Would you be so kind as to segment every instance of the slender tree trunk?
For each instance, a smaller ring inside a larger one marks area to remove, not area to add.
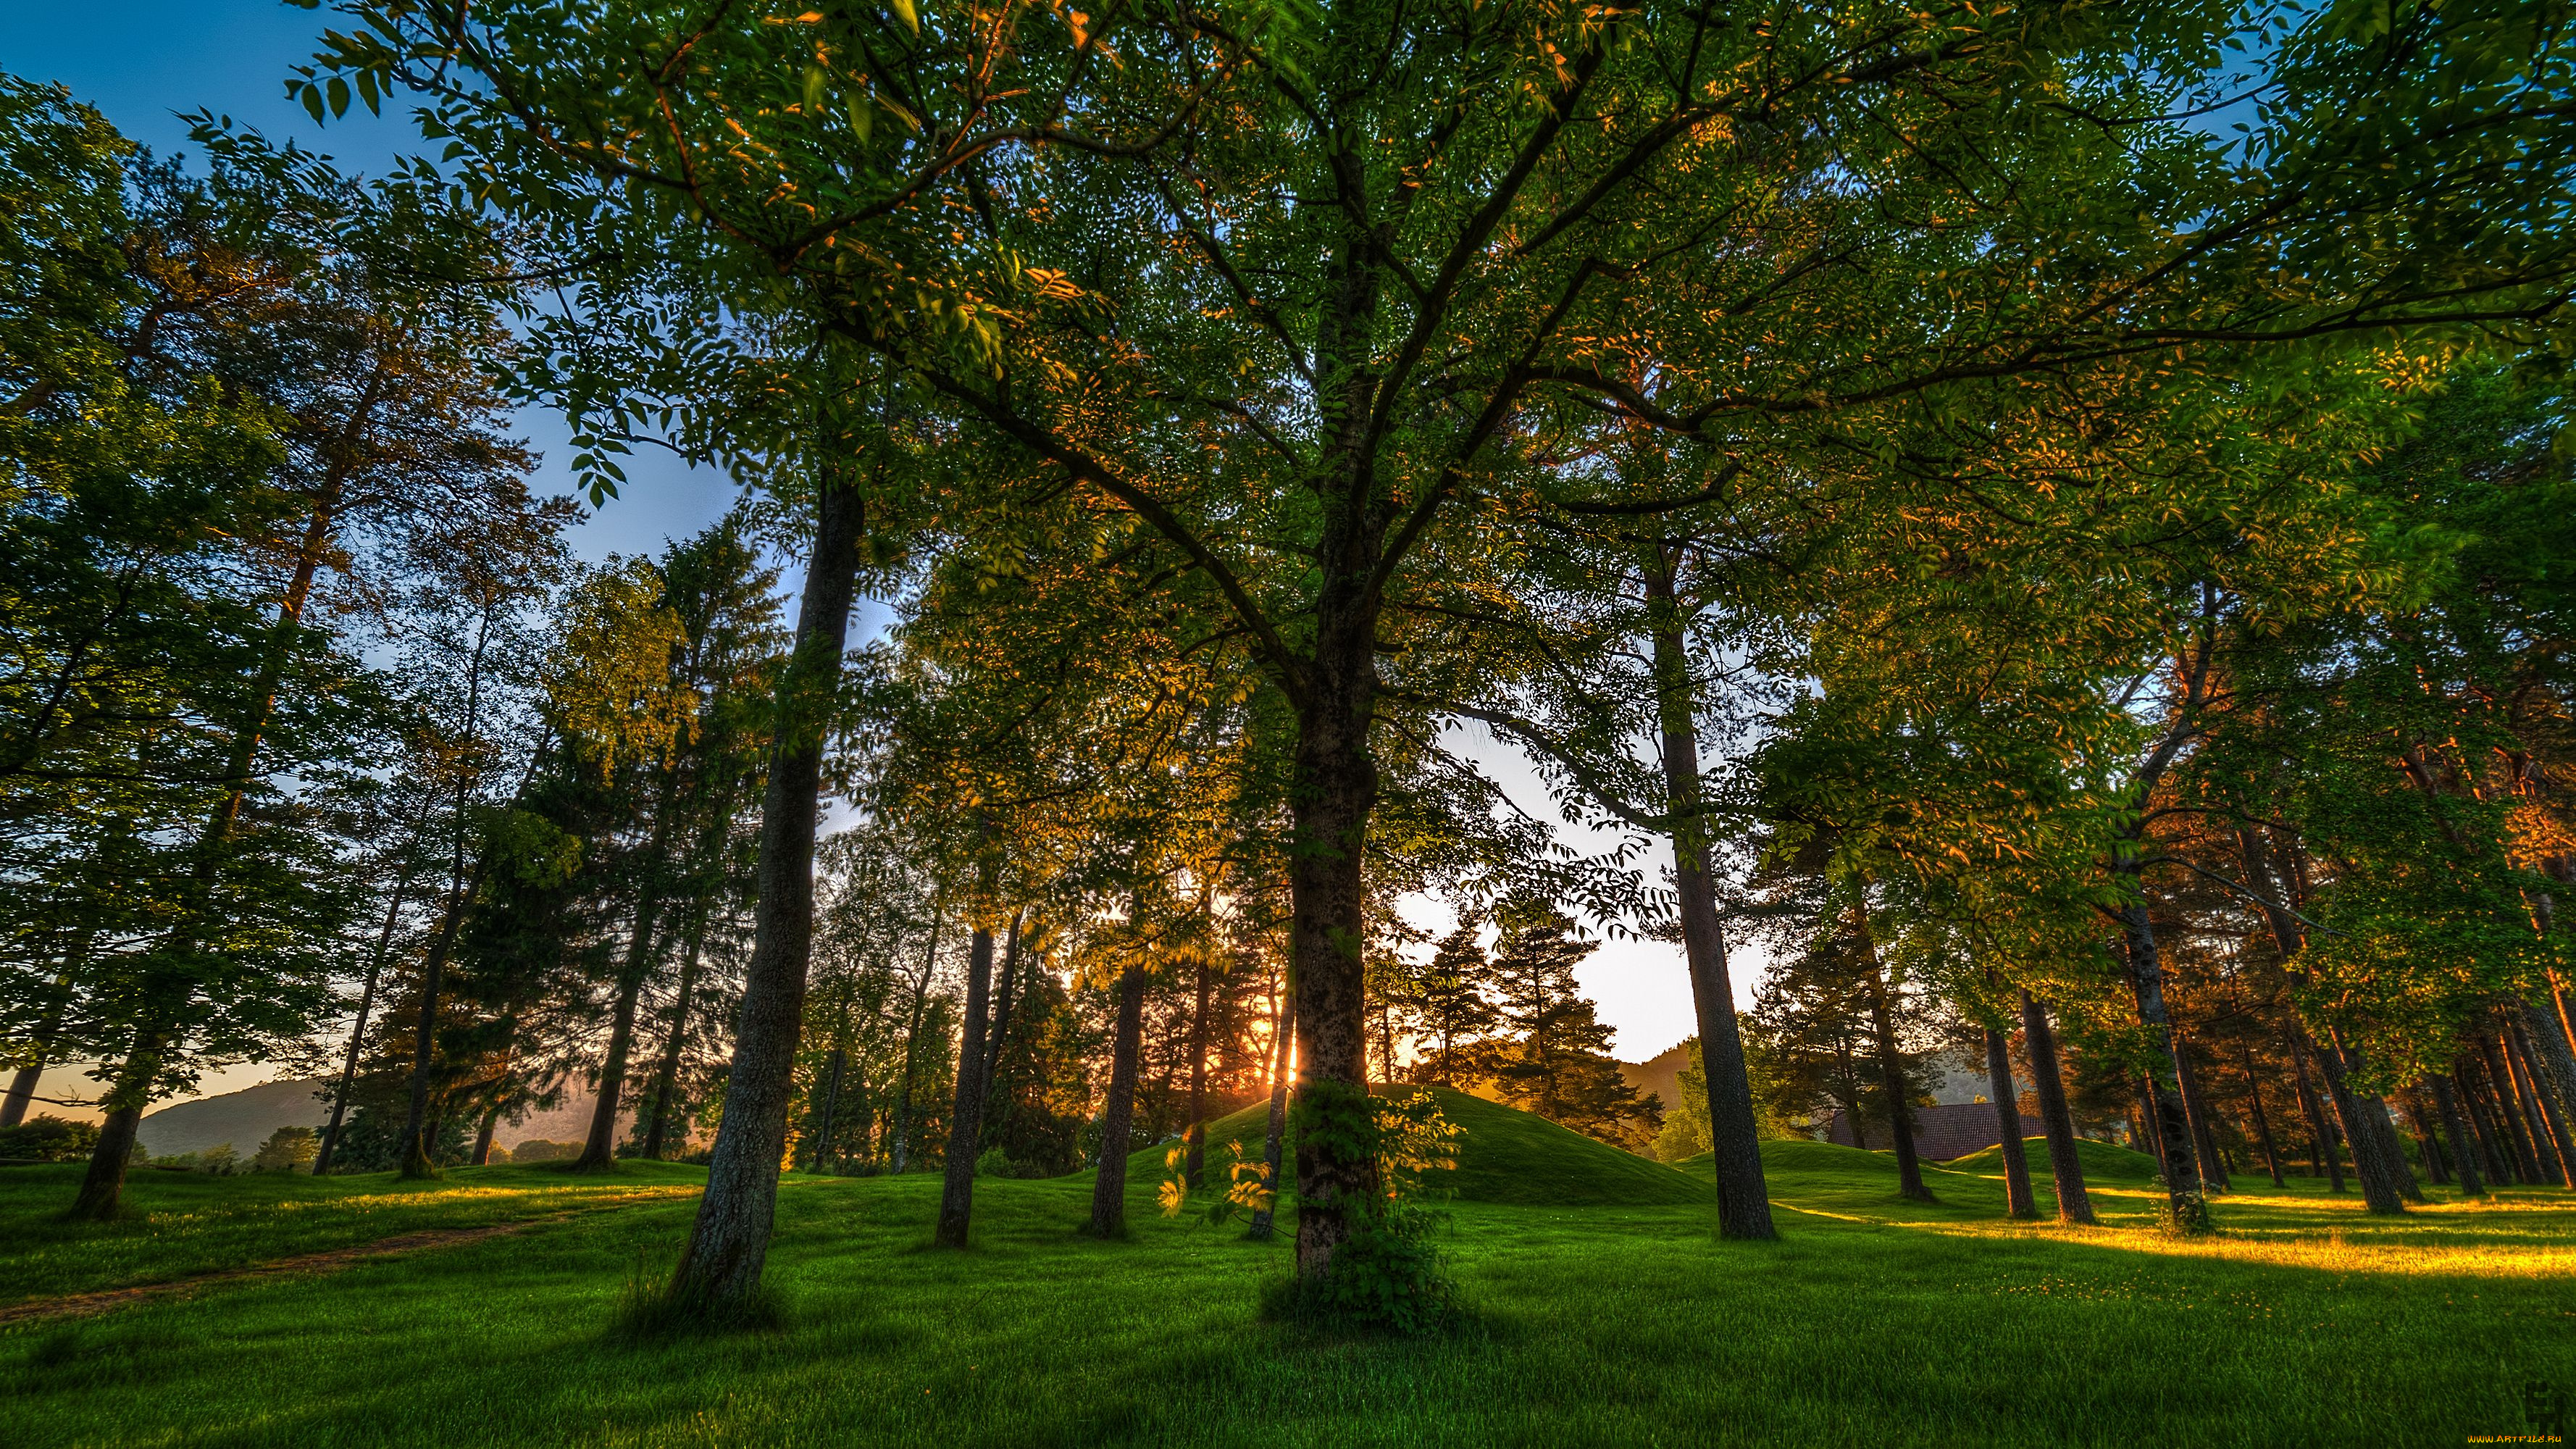
[[[2025,1048],[2048,1146],[2059,1221],[2090,1225],[2097,1221],[2084,1180],[2078,1141],[2064,1089],[2062,1071],[2052,1027],[2043,1006],[2027,990],[2020,993]]]
[[[684,1054],[696,987],[701,968],[706,909],[701,905],[691,913],[688,942],[678,983],[669,1033],[656,1067],[651,1112],[643,1156],[656,1161],[664,1159],[678,1076]]]
[[[374,999],[414,871],[406,851],[406,865],[400,873],[366,972],[340,1079],[332,1095],[332,1108],[318,1148],[312,1172],[317,1176],[329,1172],[343,1131],[347,1106]]]
[[[436,1175],[428,1147],[429,1088],[444,970],[467,909],[479,888],[489,850],[477,853],[472,882],[468,883],[466,866],[469,832],[467,809],[471,795],[472,777],[460,771],[453,799],[454,813],[450,892],[442,927],[424,962],[421,1005],[416,1028],[406,1122],[398,1152],[400,1176],[411,1180]],[[470,744],[479,726],[479,701],[494,609],[487,604],[483,612],[470,662],[464,737]]]
[[[2543,1180],[2555,1178],[2567,1186],[2576,1187],[2576,1171],[2569,1170],[2568,1159],[2557,1150],[2558,1124],[2553,1121],[2552,1103],[2519,1040],[2518,1023],[2508,1018],[2498,1032],[2508,1070],[2513,1074],[2517,1093],[2521,1098]]]
[[[2471,1140],[2463,1122],[2453,1086],[2447,1074],[2435,1073],[2427,1078],[2439,1110],[2464,1199],[2476,1199],[2486,1196],[2477,1160],[2477,1144]]]
[[[2232,1192],[2232,1184],[2220,1154],[2207,1100],[2200,1091],[2188,1040],[2177,1034],[2175,1038],[2176,1081],[2195,1146],[2202,1180],[2219,1192]]]
[[[1204,1128],[1207,1052],[1207,1020],[1212,985],[1209,965],[1203,957],[1196,964],[1192,1022],[1190,1033],[1190,1067],[1188,1095],[1188,1125],[1186,1130],[1183,1181],[1193,1189],[1199,1186],[1204,1157]]]
[[[640,877],[632,931],[618,989],[611,1033],[584,1151],[572,1169],[578,1173],[613,1168],[617,1118],[624,1101],[624,1086],[633,1045],[636,1012],[645,977],[651,972],[670,822],[670,773],[661,773],[649,844]]]
[[[488,1166],[502,1108],[497,1099],[483,1114],[471,1152],[470,1165],[479,1167]]]
[[[2541,1165],[2527,1129],[2527,1119],[2518,1100],[2519,1084],[2502,1064],[2492,1035],[2484,1030],[2472,1033],[2483,1063],[2487,1084],[2497,1099],[2504,1138],[2510,1149],[2517,1177],[2525,1183],[2537,1183],[2543,1180]]]
[[[2400,1100],[2408,1119],[2410,1133],[2415,1139],[2425,1175],[2435,1186],[2448,1185],[2452,1178],[2436,1140],[2430,1112],[2424,1105],[2424,1094],[2420,1081],[2416,1087],[2402,1094]]]
[[[2482,1151],[2482,1161],[2489,1181],[2503,1186],[2521,1182],[2500,1113],[2494,1110],[2495,1099],[2492,1084],[2485,1075],[2483,1065],[2475,1054],[2464,1052],[2454,1059],[2454,1080],[2462,1095],[2462,1104]]]
[[[1103,1115],[1103,1128],[1087,1233],[1098,1238],[1121,1238],[1127,1234],[1125,1211],[1128,1155],[1132,1147],[1133,1114],[1140,1061],[1145,974],[1140,963],[1122,971],[1116,987],[1117,1012],[1112,1047],[1112,1069]]]
[[[1898,1049],[1886,983],[1878,960],[1864,905],[1854,905],[1853,917],[1868,965],[1867,977],[1873,1032],[1888,1109],[1893,1149],[1900,1176],[1900,1196],[1923,1202],[1937,1201],[1922,1179],[1914,1135],[1910,1088]]]
[[[1660,544],[1650,549],[1645,574],[1662,759],[1680,928],[1700,1039],[1721,1238],[1753,1241],[1776,1239],[1732,988],[1727,946],[1708,861],[1708,835],[1696,732],[1695,694],[1675,595],[1673,564]]]
[[[943,1246],[963,1249],[967,1244],[971,1223],[973,1184],[981,1129],[986,1023],[994,959],[994,940],[989,928],[978,927],[972,934],[969,957],[968,988],[944,1172],[944,1185],[934,1241]]]
[[[2559,1159],[2561,1182],[2576,1188],[2576,1122],[2571,1122],[2570,1113],[2576,1110],[2576,1053],[2571,1053],[2552,1015],[2531,1002],[2522,1001],[2519,1018],[2510,1023],[2519,1051],[2553,1136]]]
[[[2147,1071],[2145,1103],[2153,1112],[2147,1126],[2158,1140],[2167,1183],[2168,1205],[2176,1222],[2188,1226],[2206,1222],[2203,1187],[2196,1165],[2197,1150],[2181,1095],[2167,1089],[2161,1071]],[[2156,937],[2141,883],[2137,883],[2134,842],[2123,868],[2131,875],[2130,902],[2118,911],[2127,943],[2138,1019],[2148,1032],[2151,1048],[2169,1066],[2178,1059],[2177,1045],[2163,998],[2163,976]]]
[[[2340,1193],[2346,1190],[2344,1175],[2332,1128],[2309,1076],[2303,1030],[2294,1020],[2285,1035],[2298,1095],[2312,1133],[2313,1155],[2321,1157],[2322,1165],[2313,1169],[2330,1179],[2330,1192]]]
[[[1293,989],[1285,982],[1274,1018],[1274,1035],[1270,1098],[1265,1138],[1263,1200],[1253,1215],[1247,1235],[1254,1241],[1269,1241],[1273,1235],[1277,1194],[1280,1184],[1288,1080],[1292,1059],[1294,1031]]]
[[[32,1060],[15,1072],[4,1099],[0,1099],[0,1129],[22,1125],[54,1045],[58,1039],[78,975],[80,959],[86,954],[87,933],[66,954],[64,967],[58,974],[44,1012],[31,1038]]]
[[[758,1292],[771,1230],[806,986],[813,920],[812,866],[825,736],[838,686],[864,525],[863,501],[825,471],[816,541],[800,604],[794,654],[780,681],[776,736],[761,818],[753,949],[748,963],[724,1111],[697,1216],[669,1293],[675,1303],[707,1306],[720,1315],[751,1305]]]
[[[2249,1047],[2240,1037],[2240,1069],[2245,1081],[2249,1104],[2270,1179],[2275,1188],[2284,1188],[2286,1184],[2277,1143],[2262,1099],[2260,1081],[2255,1071]]]
[[[2034,1220],[2038,1216],[2029,1172],[2018,1105],[2018,1096],[2014,1090],[2007,1042],[2002,1031],[1990,1028],[1984,1031],[1990,1092],[1999,1117],[2000,1143],[2007,1188],[2008,1217],[2017,1220]]]
[[[833,1151],[835,1121],[846,1061],[846,1049],[836,1043],[828,1057],[826,1089],[818,1120],[813,1151],[809,1159],[812,1172],[829,1172],[836,1156]]]
[[[892,1172],[899,1176],[908,1170],[908,1151],[911,1132],[911,1106],[917,1071],[917,1042],[926,1009],[929,985],[935,970],[938,946],[944,923],[944,897],[935,900],[922,966],[915,983],[905,1041],[900,1088],[892,1129],[894,1140],[891,1155]]]

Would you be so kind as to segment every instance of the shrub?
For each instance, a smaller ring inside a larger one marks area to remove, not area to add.
[[[299,1126],[287,1126],[276,1129],[250,1160],[253,1170],[265,1172],[295,1172],[309,1169],[318,1152],[318,1138],[313,1129]]]
[[[51,1162],[82,1160],[95,1150],[99,1135],[98,1124],[72,1121],[53,1114],[41,1114],[17,1126],[0,1130],[0,1159],[28,1159]]]
[[[584,1149],[581,1144],[558,1142],[542,1139],[530,1139],[519,1144],[510,1151],[506,1160],[514,1164],[527,1164],[571,1160],[579,1157]],[[496,1160],[501,1155],[495,1150]]]
[[[244,1169],[233,1145],[227,1142],[196,1152],[151,1158],[151,1165],[163,1169],[200,1172],[212,1175],[231,1175]]]

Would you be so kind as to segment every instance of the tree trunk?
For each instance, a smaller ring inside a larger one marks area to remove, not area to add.
[[[2518,1100],[2520,1089],[2519,1083],[2502,1064],[2492,1035],[2485,1030],[2471,1032],[2483,1062],[2487,1084],[2497,1101],[2499,1118],[2517,1176],[2525,1183],[2537,1183],[2543,1180],[2541,1166],[2528,1131],[2528,1120]]]
[[[2036,1220],[2037,1214],[2028,1166],[2016,1093],[2013,1088],[2007,1041],[2001,1031],[1988,1027],[1985,1038],[1990,1093],[1999,1117],[2000,1143],[2007,1188],[2008,1217],[2017,1220]]]
[[[2097,1222],[2085,1184],[2077,1137],[2064,1089],[2062,1071],[2053,1031],[2044,1008],[2027,990],[2020,993],[2025,1048],[2048,1146],[2059,1221],[2089,1225]]]
[[[371,955],[339,1081],[333,1094],[331,1112],[320,1141],[312,1172],[317,1176],[329,1172],[343,1130],[346,1109],[373,1001],[414,870],[407,864],[398,877],[378,939]]]
[[[502,1108],[497,1100],[483,1114],[471,1152],[470,1165],[479,1167],[488,1166]]]
[[[1374,705],[1374,611],[1339,598],[1318,611],[1315,666],[1307,676],[1291,780],[1291,976],[1303,1043],[1297,1092],[1300,1115],[1347,1129],[1375,1110],[1368,1098],[1362,944],[1367,937],[1363,850],[1380,783],[1368,736]],[[1298,1197],[1297,1273],[1309,1278],[1329,1274],[1333,1253],[1375,1205],[1380,1184],[1374,1154],[1351,1147],[1366,1135],[1348,1129],[1301,1132],[1296,1145]],[[1327,589],[1359,587],[1357,579]]]
[[[1103,1113],[1103,1129],[1087,1233],[1098,1238],[1123,1238],[1126,1234],[1125,1208],[1128,1155],[1132,1146],[1133,1113],[1139,1069],[1145,976],[1141,965],[1132,965],[1121,973],[1116,988],[1117,1012],[1112,1048],[1112,1071]]]
[[[58,975],[43,1015],[31,1037],[32,1059],[14,1074],[4,1100],[0,1098],[0,1129],[22,1125],[52,1049],[59,1036],[77,978],[79,961],[86,952],[86,933],[66,955],[66,964]]]
[[[2208,1101],[2200,1091],[2188,1040],[2177,1034],[2175,1060],[2177,1085],[2195,1144],[2202,1180],[2222,1193],[2233,1189],[2225,1164],[2219,1152]]]
[[[1726,940],[1709,867],[1703,788],[1696,737],[1695,699],[1681,622],[1675,607],[1673,569],[1660,545],[1650,551],[1646,577],[1662,759],[1673,856],[1678,915],[1700,1039],[1721,1238],[1758,1241],[1776,1239],[1732,988]]]
[[[1183,1182],[1193,1190],[1200,1185],[1204,1156],[1204,1127],[1207,1051],[1207,1018],[1211,992],[1211,975],[1209,966],[1203,956],[1196,964],[1193,1013],[1190,1034],[1190,1068]]]
[[[1293,988],[1284,983],[1274,1023],[1272,1078],[1265,1141],[1263,1188],[1264,1196],[1251,1221],[1247,1235],[1254,1241],[1269,1241],[1273,1236],[1277,1195],[1279,1191],[1289,1070],[1292,1062],[1294,1033]]]
[[[2157,1125],[2159,1109],[2151,1077],[2142,1073],[2135,1079],[2136,1099],[2134,1138],[2147,1144],[2158,1165],[2158,1173],[2170,1180],[2166,1159],[2167,1148],[2165,1140]]]
[[[2448,1185],[2452,1177],[2435,1138],[2431,1115],[2424,1105],[2424,1094],[2420,1081],[2415,1088],[2405,1093],[2401,1098],[2426,1176],[2437,1186]]]
[[[825,738],[840,675],[864,523],[863,500],[826,473],[822,483],[817,536],[800,603],[794,655],[780,680],[776,736],[761,818],[754,930],[723,1113],[700,1207],[670,1290],[671,1301],[727,1314],[749,1306],[758,1294],[772,1222],[805,993],[813,920],[812,864]]]
[[[597,1098],[583,1153],[573,1166],[575,1172],[606,1170],[614,1166],[615,1133],[633,1041],[637,1005],[644,981],[652,968],[656,926],[661,900],[661,880],[668,843],[670,775],[662,770],[650,840],[640,877],[634,921],[625,962],[619,975],[618,994],[607,1052],[600,1075]]]
[[[682,1063],[696,985],[701,967],[706,908],[702,905],[692,912],[688,942],[673,1006],[671,1028],[656,1068],[652,1105],[643,1154],[649,1160],[662,1161],[665,1152],[678,1073]]]
[[[1900,1178],[1900,1196],[1923,1202],[1938,1201],[1923,1182],[1914,1138],[1910,1089],[1897,1045],[1886,983],[1878,961],[1864,905],[1854,905],[1853,916],[1868,965],[1867,977],[1873,1030],[1891,1127],[1892,1144]]]
[[[2240,1038],[2240,1069],[2244,1077],[2251,1113],[2257,1129],[2259,1143],[2272,1184],[2277,1188],[2284,1188],[2286,1184],[2278,1148],[2262,1098],[2259,1078],[2255,1072],[2249,1046]]]
[[[910,1133],[910,1112],[917,1071],[917,1041],[926,1009],[929,985],[934,973],[939,940],[944,924],[944,897],[935,901],[922,967],[916,981],[906,1034],[900,1087],[892,1129],[895,1138],[891,1154],[892,1171],[898,1176],[907,1171]]]
[[[973,1183],[981,1131],[986,1027],[995,945],[990,928],[977,927],[971,936],[967,994],[944,1171],[942,1196],[934,1240],[943,1247],[965,1248],[971,1224]]]
[[[2508,1138],[2501,1126],[2501,1114],[2495,1111],[2492,1084],[2486,1079],[2482,1063],[2475,1054],[2464,1052],[2453,1059],[2453,1079],[2461,1095],[2462,1106],[2482,1151],[2482,1163],[2489,1181],[2500,1186],[2520,1183]]]
[[[2169,1209],[2177,1223],[2190,1226],[2206,1222],[2202,1180],[2196,1168],[2197,1149],[2180,1093],[2168,1090],[2161,1073],[2151,1068],[2146,1075],[2146,1104],[2153,1110],[2153,1120],[2146,1124],[2159,1141],[2165,1171]],[[2138,1020],[2148,1030],[2151,1048],[2170,1067],[2178,1058],[2177,1045],[2163,998],[2163,978],[2157,941],[2141,883],[2137,881],[2133,854],[2124,868],[2131,877],[2131,902],[2119,909],[2129,956]]]
[[[2559,1123],[2552,1121],[2554,1105],[2523,1049],[2517,1022],[2508,1017],[2499,1033],[2507,1069],[2513,1074],[2517,1093],[2521,1098],[2543,1180],[2556,1179],[2566,1186],[2576,1187],[2576,1171],[2570,1168],[2568,1158],[2558,1150]]]
[[[429,1078],[434,1054],[437,1018],[445,968],[467,909],[478,890],[490,851],[478,852],[470,885],[467,879],[468,815],[472,778],[460,772],[453,799],[455,817],[449,900],[441,928],[424,963],[420,1013],[416,1026],[406,1123],[398,1150],[400,1176],[409,1180],[434,1176],[427,1135]],[[489,643],[492,608],[485,607],[470,665],[464,737],[470,742],[478,726],[482,669]]]
[[[2576,1060],[2552,1015],[2529,1001],[2522,1001],[2519,1019],[2510,1022],[2518,1051],[2532,1082],[2557,1148],[2562,1184],[2576,1187],[2576,1126],[2569,1113],[2576,1110]]]
[[[2307,1067],[2307,1054],[2303,1044],[2304,1033],[2294,1022],[2284,1038],[2290,1055],[2297,1094],[2312,1135],[2312,1173],[2330,1178],[2330,1192],[2340,1193],[2346,1190],[2343,1171],[2331,1126],[2317,1095]]]
[[[811,1171],[830,1172],[834,1158],[833,1147],[835,1121],[846,1061],[846,1049],[837,1043],[829,1054],[825,1092],[817,1123],[814,1146],[809,1161]]]
[[[2440,1114],[2463,1199],[2475,1199],[2486,1196],[2477,1160],[2477,1144],[2471,1140],[2463,1122],[2456,1095],[2448,1075],[2436,1073],[2427,1078]]]

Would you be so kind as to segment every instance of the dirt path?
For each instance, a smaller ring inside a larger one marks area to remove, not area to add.
[[[155,1299],[184,1296],[206,1287],[288,1276],[329,1273],[363,1261],[433,1250],[509,1235],[599,1212],[637,1205],[694,1198],[699,1188],[623,1194],[550,1214],[464,1228],[422,1230],[365,1243],[170,1280],[0,1305],[0,1328],[44,1320],[89,1317]]]

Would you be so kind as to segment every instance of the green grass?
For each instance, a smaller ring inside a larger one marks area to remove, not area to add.
[[[1318,1340],[1256,1319],[1258,1285],[1287,1271],[1289,1247],[1151,1213],[1152,1175],[1139,1173],[1132,1241],[1082,1239],[1087,1181],[981,1181],[972,1252],[928,1250],[937,1178],[788,1179],[769,1267],[788,1317],[776,1333],[629,1346],[608,1331],[625,1285],[666,1268],[689,1221],[686,1202],[627,1207],[438,1252],[365,1262],[327,1277],[247,1281],[98,1318],[0,1333],[0,1438],[12,1445],[1079,1445],[1485,1445],[1785,1443],[1800,1445],[2455,1445],[2468,1433],[2520,1433],[2526,1382],[2576,1389],[2576,1208],[2565,1192],[2519,1190],[2478,1208],[2444,1202],[2390,1225],[2310,1189],[2221,1199],[2219,1238],[2178,1242],[2133,1225],[2087,1230],[2003,1223],[1999,1178],[1936,1168],[1937,1208],[1898,1203],[1884,1157],[1811,1142],[1767,1147],[1785,1240],[1769,1246],[1717,1242],[1707,1207],[1454,1204],[1446,1243],[1469,1310],[1455,1331],[1418,1340]],[[2152,1186],[2104,1181],[2096,1198],[2117,1224],[2144,1221]],[[8,1223],[31,1220],[38,1181],[0,1174]],[[206,1211],[233,1193],[277,1199],[258,1179],[207,1183]],[[72,1270],[81,1247],[66,1241],[50,1260]]]
[[[2103,1181],[2146,1183],[2158,1174],[2158,1164],[2153,1156],[2109,1143],[2080,1138],[2077,1142],[2078,1155],[2088,1183]],[[2001,1146],[1991,1147],[1944,1165],[1952,1170],[1975,1172],[1998,1176],[2002,1174]],[[2033,1137],[2025,1141],[2025,1156],[2035,1182],[2045,1182],[2050,1171],[2045,1138]]]
[[[324,1177],[278,1174],[219,1177],[144,1169],[130,1174],[123,1217],[109,1225],[63,1221],[84,1168],[76,1163],[0,1169],[0,1307],[32,1297],[95,1291],[200,1275],[290,1256],[349,1247],[425,1230],[474,1227],[541,1216],[639,1195],[687,1195],[704,1182],[703,1169],[673,1164],[625,1163],[614,1174],[575,1176],[562,1165],[454,1169],[432,1183],[404,1183],[390,1173]]]
[[[1445,1117],[1463,1130],[1455,1143],[1458,1166],[1443,1180],[1442,1189],[1461,1201],[1539,1206],[1637,1206],[1698,1204],[1708,1196],[1705,1190],[1672,1168],[1604,1144],[1531,1114],[1445,1087],[1431,1087]],[[1226,1145],[1239,1141],[1246,1159],[1257,1159],[1263,1151],[1269,1110],[1266,1100],[1211,1123],[1205,1134],[1211,1161],[1223,1162]],[[1130,1159],[1130,1180],[1160,1181],[1168,1144],[1137,1151]],[[1293,1136],[1282,1151],[1293,1160]]]

